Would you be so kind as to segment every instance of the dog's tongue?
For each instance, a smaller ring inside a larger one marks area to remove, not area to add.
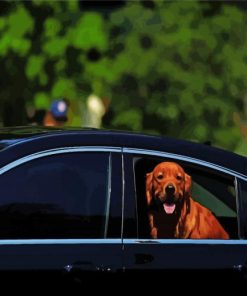
[[[175,204],[170,204],[164,203],[163,205],[164,209],[167,214],[173,214],[174,211],[176,206]]]

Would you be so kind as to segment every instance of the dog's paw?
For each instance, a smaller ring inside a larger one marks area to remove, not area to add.
[[[151,230],[151,236],[153,239],[157,239],[157,228],[153,227]]]

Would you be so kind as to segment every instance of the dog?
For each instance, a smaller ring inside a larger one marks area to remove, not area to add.
[[[152,239],[163,238],[198,239],[229,239],[229,236],[218,221],[211,211],[192,199],[191,190],[192,181],[190,176],[186,174],[181,166],[174,162],[161,162],[155,167],[151,173],[146,174],[146,196],[148,211],[148,215],[150,227],[150,234]]]

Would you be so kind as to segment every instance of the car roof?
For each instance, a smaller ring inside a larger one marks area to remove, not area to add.
[[[167,137],[126,131],[109,130],[89,128],[59,127],[48,127],[26,126],[27,127],[0,128],[0,150],[4,155],[4,160],[0,161],[1,166],[11,160],[11,158],[21,157],[21,154],[26,153],[26,154],[42,150],[50,149],[58,147],[86,145],[91,146],[97,145],[106,146],[136,148],[147,150],[152,150],[180,155],[183,155],[212,163],[224,167],[242,174],[247,175],[247,158],[226,150],[195,142]]]

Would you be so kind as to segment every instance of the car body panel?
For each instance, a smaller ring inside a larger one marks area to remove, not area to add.
[[[245,264],[247,256],[247,241],[231,240],[224,241],[220,240],[193,240],[187,239],[183,240],[146,240],[142,239],[136,240],[127,239],[124,240],[125,250],[125,269],[149,269],[168,270],[172,269],[191,270],[205,270],[209,269],[214,270],[218,269],[223,270],[227,269],[232,270],[238,267]]]
[[[121,269],[122,259],[121,257],[122,241],[119,239],[37,239],[27,240],[0,240],[0,270],[23,270],[28,271],[37,270],[69,272],[75,269],[83,271],[95,271],[95,272],[107,270],[113,272]]]

